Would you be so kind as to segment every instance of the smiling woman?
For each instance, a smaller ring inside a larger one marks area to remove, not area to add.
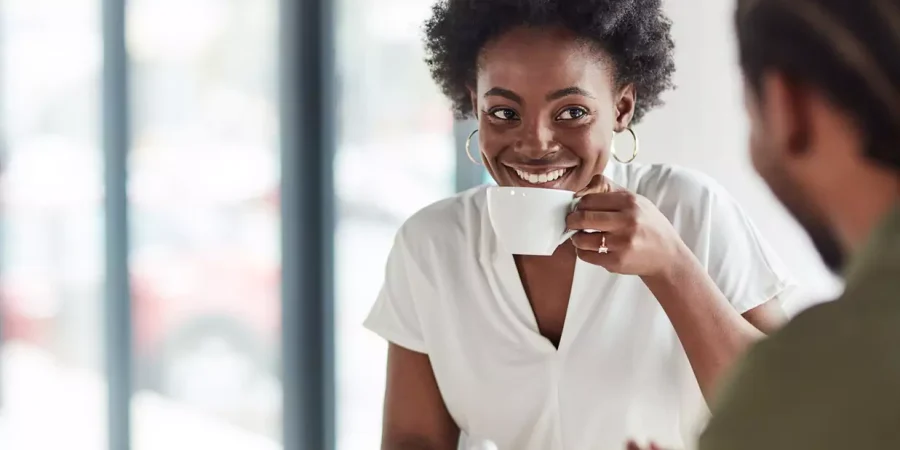
[[[587,43],[573,31],[560,25],[550,25],[543,27],[518,27],[487,42],[477,59],[479,68],[474,84],[466,84],[472,110],[478,113],[482,154],[489,171],[498,183],[529,185],[577,191],[585,186],[595,174],[601,172],[609,159],[613,134],[628,127],[637,111],[635,83],[619,83],[615,67],[596,44]],[[563,177],[548,182],[549,172],[564,171]],[[660,73],[665,79],[670,73],[663,69]]]
[[[461,436],[474,442],[490,439],[501,449],[624,448],[628,438],[649,439],[677,449],[693,439],[707,411],[705,405],[720,378],[745,347],[781,322],[778,300],[791,283],[784,268],[732,198],[708,178],[682,168],[618,163],[612,142],[660,102],[659,95],[671,85],[673,46],[659,0],[492,1],[446,0],[436,6],[426,26],[427,63],[436,82],[451,101],[457,116],[477,118],[481,158],[497,185],[567,190],[581,198],[566,225],[576,233],[549,256],[512,255],[504,250],[488,215],[486,187],[476,188],[426,207],[407,221],[398,234],[388,260],[384,286],[365,324],[390,342],[382,448],[455,449]]]

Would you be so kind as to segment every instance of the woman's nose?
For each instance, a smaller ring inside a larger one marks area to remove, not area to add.
[[[520,136],[516,143],[515,148],[516,152],[528,159],[541,159],[559,150],[557,145],[554,140],[554,133],[549,124],[542,121],[536,121],[529,123],[523,123]]]

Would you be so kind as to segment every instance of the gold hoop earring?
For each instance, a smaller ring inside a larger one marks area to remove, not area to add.
[[[612,153],[614,158],[619,162],[623,164],[627,164],[633,162],[636,158],[638,154],[639,150],[639,140],[636,134],[631,127],[625,129],[632,135],[634,142],[633,150],[630,159],[626,160],[622,160],[617,156],[614,144],[612,147]]]
[[[475,130],[471,132],[467,139],[465,143],[465,150],[467,156],[473,164],[484,166],[483,162],[476,161],[471,154],[470,150],[471,144],[471,140],[479,130],[475,128]]]

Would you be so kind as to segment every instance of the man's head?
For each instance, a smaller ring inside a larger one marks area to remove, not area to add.
[[[750,148],[754,166],[773,191],[809,233],[827,265],[836,270],[842,265],[844,254],[858,245],[900,194],[900,3],[896,0],[739,0],[736,21],[741,63],[744,72],[746,105],[751,124]]]

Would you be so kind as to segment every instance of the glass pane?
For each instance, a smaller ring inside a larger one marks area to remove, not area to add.
[[[453,193],[455,164],[452,116],[448,105],[431,80],[424,62],[421,27],[430,10],[432,2],[417,0],[391,0],[386,3],[361,0],[342,0],[339,7],[338,36],[338,65],[340,84],[338,153],[335,165],[340,218],[336,238],[337,347],[338,381],[338,449],[377,449],[380,443],[386,343],[361,325],[379,290],[384,272],[384,264],[396,230],[409,215],[430,203]]]
[[[102,53],[99,0],[7,0],[0,2],[0,78],[2,82],[0,124],[3,133],[0,226],[2,233],[0,286],[3,340],[0,350],[0,376],[3,404],[0,414],[0,448],[20,449],[103,448],[106,440],[105,392],[106,386],[103,369],[103,187],[99,116],[100,80]]]
[[[133,247],[131,254],[135,328],[136,392],[133,404],[136,449],[278,449],[281,433],[281,383],[278,375],[280,325],[279,180],[277,101],[277,0],[131,0],[128,12],[128,48],[132,59],[133,127],[130,191]]]

